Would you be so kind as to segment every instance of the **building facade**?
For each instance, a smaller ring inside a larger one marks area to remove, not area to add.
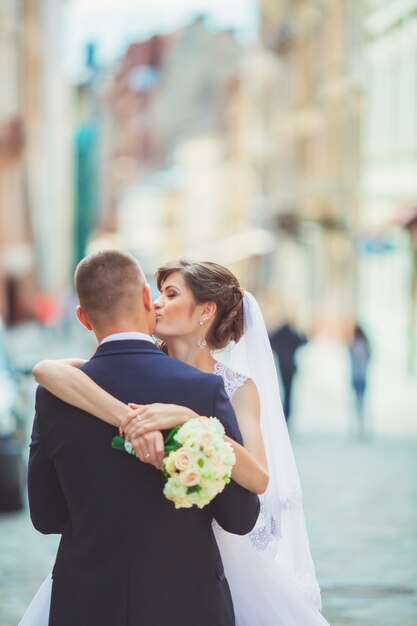
[[[417,338],[416,297],[416,252],[415,219],[417,212],[417,1],[368,0],[364,17],[366,76],[367,94],[362,136],[363,148],[361,166],[362,187],[361,194],[361,223],[363,230],[374,243],[360,257],[359,287],[360,295],[360,309],[376,341],[378,352],[398,369],[417,370],[416,351]]]
[[[0,74],[2,95],[0,105],[0,314],[9,323],[16,323],[33,315],[36,290],[55,290],[68,279],[69,226],[70,222],[70,160],[68,98],[59,64],[59,25],[60,0],[26,0],[20,3],[6,0],[0,6],[1,49]]]
[[[264,200],[272,227],[276,229],[279,242],[275,263],[276,289],[291,310],[298,310],[305,326],[317,321],[331,332],[343,333],[356,308],[355,256],[352,238],[358,227],[360,184],[360,135],[363,100],[363,83],[361,74],[362,36],[362,4],[359,0],[289,1],[265,1],[260,2],[262,12],[261,29],[264,48],[275,60],[275,91],[265,89],[264,125],[274,146],[269,148],[263,167]]]
[[[0,100],[0,316],[8,323],[15,323],[28,316],[32,307],[32,300],[30,294],[34,286],[34,275],[35,257],[27,191],[27,171],[25,159],[25,127],[24,110],[22,106],[22,82],[23,78],[22,51],[20,47],[20,13],[17,3],[12,0],[5,0],[0,7],[0,79],[2,86],[2,96]]]
[[[157,38],[131,45],[119,66],[109,79],[106,94],[106,115],[110,141],[107,151],[109,167],[105,167],[111,181],[109,194],[111,209],[105,216],[111,233],[92,242],[93,249],[101,245],[120,245],[134,253],[141,261],[145,270],[151,275],[161,261],[178,256],[215,261],[229,265],[246,283],[256,284],[257,257],[271,247],[270,233],[252,233],[253,181],[251,168],[238,141],[240,87],[243,57],[246,53],[230,31],[212,32],[200,18],[183,29]]]

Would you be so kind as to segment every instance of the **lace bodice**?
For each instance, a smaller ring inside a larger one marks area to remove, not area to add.
[[[231,399],[235,393],[248,379],[248,377],[236,371],[231,369],[218,361],[216,361],[213,368],[213,373],[222,377],[224,382],[224,387],[229,399]]]

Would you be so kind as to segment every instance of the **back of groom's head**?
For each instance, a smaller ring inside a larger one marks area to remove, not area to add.
[[[92,326],[101,326],[103,322],[110,323],[115,323],[121,318],[134,318],[138,317],[142,293],[146,285],[146,281],[141,267],[132,255],[116,250],[105,250],[90,255],[81,260],[75,271],[75,285],[81,307]]]

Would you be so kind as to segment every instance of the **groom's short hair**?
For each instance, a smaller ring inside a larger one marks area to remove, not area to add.
[[[137,315],[139,308],[141,292],[146,282],[142,269],[136,259],[130,254],[116,250],[106,250],[89,255],[80,261],[75,272],[75,285],[81,307],[92,325],[99,325],[102,321],[115,322],[122,316]]]

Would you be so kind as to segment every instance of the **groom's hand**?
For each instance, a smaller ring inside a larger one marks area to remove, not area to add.
[[[163,459],[165,455],[164,450],[164,439],[162,433],[158,431],[153,431],[139,436],[135,436],[130,440],[140,461],[154,465],[156,469],[160,470],[161,468]]]

